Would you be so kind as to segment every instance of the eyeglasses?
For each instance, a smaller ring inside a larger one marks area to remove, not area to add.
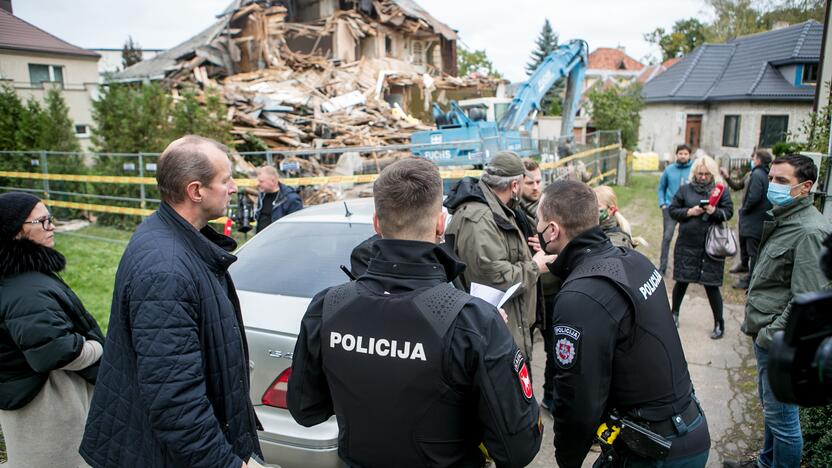
[[[54,218],[51,214],[47,216],[41,217],[31,221],[25,221],[24,224],[40,224],[44,230],[48,230],[52,227],[54,227]]]

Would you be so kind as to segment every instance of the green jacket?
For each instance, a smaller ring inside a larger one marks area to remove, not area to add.
[[[540,276],[540,281],[542,293],[545,297],[556,295],[559,291],[562,283],[562,281],[549,272],[547,271]],[[537,230],[536,226],[537,222],[536,217],[539,200],[528,204],[524,199],[521,203],[521,207],[529,218],[535,230]]]
[[[756,344],[767,350],[775,332],[784,329],[791,310],[791,300],[797,294],[823,289],[828,282],[821,271],[819,263],[822,242],[832,229],[832,225],[824,218],[812,204],[812,197],[806,197],[787,207],[776,207],[768,212],[774,217],[773,221],[765,221],[757,259],[749,287],[744,321],[741,331],[752,336],[756,335]]]
[[[454,236],[454,244],[457,255],[467,266],[461,277],[465,288],[470,291],[471,282],[475,282],[505,291],[516,283],[522,284],[513,297],[503,307],[508,317],[508,326],[517,344],[531,361],[533,344],[530,329],[536,318],[536,290],[539,272],[530,252],[527,242],[516,222],[512,211],[498,199],[492,190],[482,182],[466,177],[449,194],[445,203],[453,217],[445,233]]]

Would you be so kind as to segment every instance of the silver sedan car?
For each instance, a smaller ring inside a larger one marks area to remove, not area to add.
[[[238,261],[229,269],[240,299],[252,367],[251,398],[264,429],[258,433],[266,462],[286,468],[299,467],[345,467],[337,456],[338,428],[334,417],[309,429],[296,423],[286,408],[287,383],[291,373],[292,356],[302,318],[312,297],[323,289],[349,280],[339,266],[349,266],[349,259],[353,248],[374,234],[372,225],[373,199],[359,199],[310,207],[281,219],[258,234],[237,251]]]

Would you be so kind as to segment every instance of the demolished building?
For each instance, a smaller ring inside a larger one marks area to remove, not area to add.
[[[249,135],[257,137],[273,149],[295,149],[346,146],[377,146],[408,142],[410,133],[428,128],[431,103],[464,97],[493,96],[502,82],[486,77],[457,77],[457,34],[452,28],[434,18],[411,0],[235,0],[211,26],[187,41],[150,59],[136,64],[113,76],[115,82],[165,81],[170,84],[175,96],[178,88],[195,87],[199,93],[215,89],[228,106],[227,118],[233,125],[232,133],[239,142]]]

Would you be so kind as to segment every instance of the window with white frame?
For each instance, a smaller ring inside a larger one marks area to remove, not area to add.
[[[29,64],[28,67],[29,68],[30,82],[33,86],[42,86],[42,82],[55,82],[63,86],[63,77],[62,66],[58,65],[34,64]]]

